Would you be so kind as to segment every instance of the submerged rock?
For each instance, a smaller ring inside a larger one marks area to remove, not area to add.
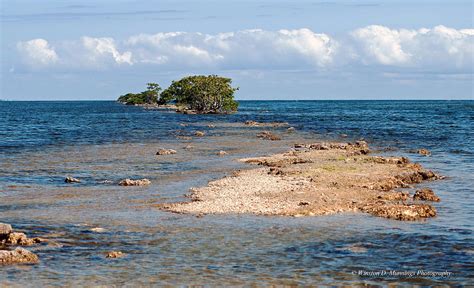
[[[435,194],[432,189],[427,188],[423,188],[416,191],[413,197],[413,200],[431,201],[436,202],[440,202],[440,198],[437,196]]]
[[[167,155],[176,154],[177,152],[176,150],[170,149],[161,149],[155,154],[158,155]]]
[[[431,154],[431,152],[429,150],[422,148],[417,150],[413,150],[410,152],[415,153],[426,156],[430,156]]]
[[[81,181],[79,179],[72,177],[66,177],[65,179],[65,183],[80,183]]]
[[[247,126],[254,127],[265,127],[263,126],[272,127],[282,127],[287,126],[290,124],[286,122],[268,122],[264,123],[251,120],[247,120],[244,124]]]
[[[0,264],[15,264],[19,263],[30,264],[34,264],[39,262],[39,260],[38,256],[31,252],[25,249],[18,247],[16,249],[12,250],[0,250]]]
[[[135,179],[137,180],[130,179],[126,178],[128,179],[121,180],[119,183],[120,186],[141,186],[150,185],[151,183],[151,181],[145,178],[143,179]]]
[[[111,252],[107,252],[106,257],[107,258],[119,258],[125,256],[125,253],[124,253],[120,251],[109,251]]]
[[[281,140],[281,137],[272,133],[273,132],[268,131],[264,131],[257,134],[257,138],[274,141]]]

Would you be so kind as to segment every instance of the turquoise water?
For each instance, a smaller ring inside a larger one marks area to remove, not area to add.
[[[0,219],[31,236],[42,236],[56,241],[59,245],[42,245],[32,248],[41,257],[41,263],[33,266],[0,267],[0,284],[41,285],[208,284],[213,285],[274,284],[303,285],[323,283],[369,284],[390,283],[429,285],[440,284],[468,284],[473,276],[473,243],[474,203],[473,199],[474,151],[473,139],[474,101],[278,101],[272,102],[244,101],[236,115],[185,115],[106,102],[0,102]],[[435,205],[438,211],[437,218],[418,222],[400,222],[358,214],[300,218],[217,215],[200,218],[163,212],[153,206],[158,203],[183,200],[190,187],[203,185],[236,169],[246,167],[234,160],[242,157],[286,150],[294,141],[323,139],[348,141],[363,138],[380,154],[404,155],[445,176],[445,180],[427,183],[443,200]],[[284,128],[273,128],[283,136],[283,142],[255,140],[255,134],[263,128],[241,126],[245,120],[289,122],[298,132],[291,134]],[[365,277],[356,274],[358,270],[377,271],[450,271],[451,277]],[[114,183],[126,177],[148,177],[154,184],[148,187],[119,187]],[[178,154],[163,159],[153,156],[158,147],[176,148]],[[117,249],[126,253],[126,257],[114,260],[105,259],[103,252]],[[425,147],[433,152],[431,158],[409,153],[409,150]],[[79,185],[63,184],[66,174],[83,179]],[[206,131],[206,137],[189,139],[176,136],[192,136],[196,130]],[[218,150],[229,151],[228,157],[215,157]],[[96,227],[105,228],[101,234],[90,230]],[[190,144],[196,147],[190,151],[181,148]]]

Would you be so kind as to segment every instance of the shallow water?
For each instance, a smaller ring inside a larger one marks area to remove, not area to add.
[[[38,285],[209,284],[213,285],[270,284],[331,284],[335,282],[350,284],[468,284],[473,276],[473,225],[474,221],[473,192],[474,159],[473,140],[474,101],[309,101],[255,102],[241,102],[240,112],[234,115],[185,115],[120,105],[113,102],[0,102],[0,219],[31,236],[41,236],[55,241],[59,245],[42,245],[32,248],[42,261],[37,265],[0,267],[0,285]],[[184,201],[190,187],[205,185],[207,181],[227,175],[233,170],[248,167],[234,160],[244,157],[287,150],[295,141],[327,139],[349,140],[364,138],[381,154],[405,155],[448,178],[444,180],[422,184],[433,189],[443,200],[436,205],[438,216],[430,220],[410,223],[377,218],[362,214],[348,214],[304,218],[208,215],[201,218],[164,212],[157,209],[154,204],[172,201]],[[358,270],[379,271],[450,271],[451,277],[364,277],[356,275]],[[246,127],[240,124],[246,120],[288,122],[299,132],[289,134],[285,128]],[[115,182],[128,177],[147,177],[154,183],[148,187],[119,187]],[[267,141],[255,139],[255,132],[273,130],[283,136],[284,141]],[[179,154],[159,157],[154,155],[159,147],[174,148]],[[105,259],[103,252],[118,250],[128,253],[125,258]],[[409,154],[409,150],[423,147],[432,150],[432,157]],[[67,185],[62,181],[67,174],[82,179],[81,184]],[[201,138],[184,139],[175,137],[192,135],[198,129],[208,134]],[[215,155],[220,149],[229,152],[224,158]],[[195,146],[190,151],[182,148],[189,144]],[[91,232],[96,227],[104,228],[103,232]]]

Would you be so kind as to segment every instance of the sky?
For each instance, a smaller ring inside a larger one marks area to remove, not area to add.
[[[234,85],[240,88],[236,95],[237,99],[248,100],[411,99],[474,99],[473,85],[474,52],[473,1],[403,0],[393,1],[349,0],[293,1],[285,0],[202,1],[112,0],[77,1],[0,0],[0,85],[1,100],[114,100],[120,95],[144,90],[147,82],[155,82],[166,88],[172,80],[195,74],[216,74],[232,78]]]

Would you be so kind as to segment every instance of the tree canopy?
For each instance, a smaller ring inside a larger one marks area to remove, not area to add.
[[[153,83],[147,83],[147,90],[137,94],[132,93],[128,93],[119,97],[117,101],[128,105],[145,104],[155,104],[158,102],[158,98],[160,94],[161,88],[159,84]]]
[[[200,113],[229,113],[237,110],[239,104],[234,99],[234,94],[238,89],[231,86],[232,81],[230,78],[226,78],[215,75],[206,76],[200,75],[198,76],[191,76],[185,77],[177,81],[173,81],[171,85],[161,93],[159,103],[164,104],[174,100],[180,106],[185,106],[186,109],[190,109]]]
[[[198,113],[228,113],[236,111],[239,103],[234,100],[234,94],[238,89],[231,86],[232,82],[231,78],[226,78],[215,75],[198,75],[196,76],[189,76],[172,82],[171,85],[160,94],[159,92],[161,89],[159,85],[154,83],[148,83],[148,90],[137,94],[129,93],[119,97],[118,101],[127,104],[155,104],[164,105],[174,101],[181,110],[192,110]]]

